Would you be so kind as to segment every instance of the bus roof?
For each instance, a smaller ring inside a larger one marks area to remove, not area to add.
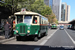
[[[43,16],[38,13],[33,12],[29,11],[24,11],[26,12],[17,12],[13,14],[16,15],[25,15],[23,14],[28,15],[38,15],[44,17],[42,18],[49,20],[47,18]]]
[[[22,15],[27,14],[34,15],[38,15],[38,13],[27,11],[25,12],[17,12],[13,15]]]

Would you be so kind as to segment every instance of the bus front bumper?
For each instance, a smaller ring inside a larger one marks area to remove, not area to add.
[[[34,36],[38,34],[31,35],[28,33],[23,36],[25,36],[29,37],[30,36]],[[21,35],[17,33],[17,34],[14,35],[16,36],[21,36]]]

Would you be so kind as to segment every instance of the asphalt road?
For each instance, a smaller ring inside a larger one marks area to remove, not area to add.
[[[75,46],[71,39],[70,38],[67,34],[65,30],[67,30],[65,29],[63,30],[59,30],[48,40],[45,44],[45,45],[50,46],[57,47],[55,46],[60,47],[63,46],[61,47],[66,46]]]
[[[37,42],[36,42],[31,39],[27,39],[24,41],[16,41],[16,39],[9,41],[1,43],[3,44],[20,44],[33,45],[43,45],[43,43],[41,43],[52,35],[50,34],[54,34],[52,33],[56,31],[56,29],[50,30],[49,28],[48,33],[48,35],[40,38]]]
[[[16,39],[10,40],[12,41],[4,42],[1,44],[0,45],[0,50],[51,50],[49,49],[53,50],[57,50],[60,49],[58,50],[70,49],[74,49],[75,50],[74,48],[75,46],[75,40],[74,36],[75,38],[74,34],[74,30],[66,29],[62,30],[56,29],[52,30],[48,30],[48,36],[45,36],[40,39],[38,40],[40,41],[35,42],[32,40],[20,41],[16,41]]]

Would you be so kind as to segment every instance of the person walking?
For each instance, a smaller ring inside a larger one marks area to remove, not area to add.
[[[8,20],[4,26],[5,32],[5,39],[9,39],[9,38],[10,26],[8,22]]]

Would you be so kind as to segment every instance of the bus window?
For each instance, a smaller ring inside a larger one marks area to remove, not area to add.
[[[39,22],[41,25],[41,15],[39,18]]]
[[[17,23],[19,23],[23,22],[23,15],[17,15]]]
[[[33,17],[33,24],[37,24],[37,17]]]
[[[32,16],[28,15],[25,15],[24,19],[24,23],[26,23],[31,24],[32,20]]]

